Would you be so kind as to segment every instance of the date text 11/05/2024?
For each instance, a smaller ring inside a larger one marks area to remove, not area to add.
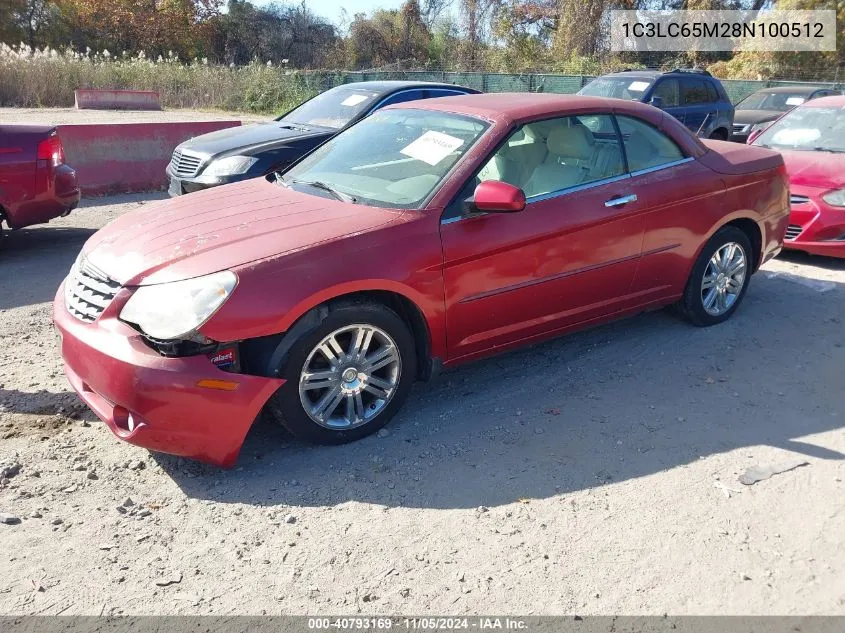
[[[308,619],[308,630],[389,630],[395,628],[399,630],[468,630],[472,629],[481,630],[527,630],[528,624],[524,619],[505,617],[404,617],[400,618],[378,617],[351,617],[337,618],[322,617]]]

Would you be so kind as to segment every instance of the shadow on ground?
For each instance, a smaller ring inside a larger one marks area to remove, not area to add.
[[[86,199],[68,217],[55,220],[51,223],[5,232],[0,241],[0,269],[4,279],[16,280],[23,279],[24,283],[0,283],[0,310],[51,301],[77,255],[86,241],[99,227],[117,216],[110,212],[103,214],[101,209],[136,203],[140,206],[166,199],[166,192],[155,192]],[[85,215],[88,207],[96,207],[100,215]],[[84,227],[86,223],[96,224],[96,227]],[[67,226],[69,222],[78,226]]]
[[[727,323],[711,328],[694,328],[665,311],[644,315],[452,370],[430,383],[417,385],[403,409],[388,427],[390,434],[339,447],[318,447],[298,443],[266,419],[256,424],[246,441],[236,471],[227,471],[159,454],[156,458],[189,497],[265,505],[329,505],[350,501],[410,507],[467,508],[505,504],[521,498],[541,498],[646,476],[682,466],[712,454],[763,444],[815,459],[844,459],[845,455],[813,441],[812,435],[842,428],[845,419],[841,369],[845,360],[845,285],[823,292],[789,278],[756,275],[742,309]],[[745,454],[738,468],[748,466]]]
[[[23,283],[3,283],[0,295],[0,309],[8,309],[51,301],[86,240],[94,233],[95,229],[52,226],[47,225],[12,231],[2,237],[2,246],[0,246],[0,267],[3,277],[10,280],[23,280]]]

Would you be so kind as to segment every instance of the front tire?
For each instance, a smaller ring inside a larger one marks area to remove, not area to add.
[[[718,230],[703,248],[693,268],[682,298],[678,305],[679,310],[689,321],[698,326],[709,326],[724,322],[735,312],[745,295],[753,269],[751,244],[746,234],[735,226],[726,226]]]
[[[325,320],[294,343],[279,375],[287,381],[268,402],[268,409],[294,436],[319,444],[340,444],[356,440],[376,432],[388,423],[405,401],[414,378],[417,364],[414,340],[405,322],[391,309],[381,304],[366,302],[351,302],[331,306]]]

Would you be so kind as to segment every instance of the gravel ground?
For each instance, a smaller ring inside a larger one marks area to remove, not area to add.
[[[73,108],[0,108],[0,123],[19,124],[54,124],[128,123],[227,120],[238,120],[249,122],[266,120],[272,117],[251,114],[216,111],[169,110],[161,111],[117,111],[95,110],[77,110]]]
[[[49,301],[86,237],[107,221],[158,196],[138,195],[88,201],[66,219],[9,235],[0,254],[0,476],[0,512],[15,524],[0,524],[0,614],[180,614],[423,613],[614,614],[845,614],[845,400],[842,369],[845,358],[845,262],[794,255],[770,263],[753,281],[744,305],[730,322],[714,328],[694,329],[665,311],[647,314],[447,372],[432,383],[417,385],[404,409],[383,434],[343,447],[316,447],[297,443],[264,419],[254,426],[236,469],[227,471],[148,452],[117,441],[69,392],[54,344]],[[738,480],[750,467],[792,469],[747,486]]]

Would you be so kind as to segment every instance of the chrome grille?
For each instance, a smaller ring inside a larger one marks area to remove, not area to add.
[[[196,175],[202,162],[202,157],[191,154],[177,148],[173,153],[170,164],[171,171],[174,175],[182,177],[192,177]]]
[[[803,204],[809,202],[809,197],[801,195],[795,194],[790,194],[790,204],[792,205]]]
[[[740,124],[734,123],[733,126],[733,132],[737,134],[741,134],[747,132],[751,126],[747,124]]]
[[[80,258],[73,266],[65,282],[65,300],[68,311],[77,318],[86,322],[93,322],[98,318],[109,304],[122,285],[114,281]]]
[[[800,225],[791,224],[787,227],[785,235],[785,239],[789,240],[793,240],[797,238],[801,233],[803,229]]]

